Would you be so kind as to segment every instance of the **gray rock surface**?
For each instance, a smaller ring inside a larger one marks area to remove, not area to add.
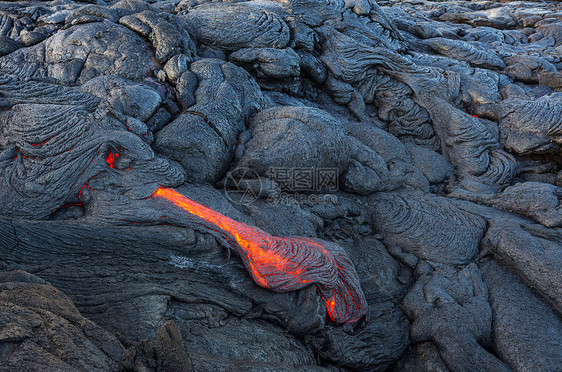
[[[2,352],[2,370],[16,370],[22,368],[31,371],[49,370],[53,371],[74,370],[97,370],[116,371],[125,350],[115,336],[82,316],[68,297],[41,279],[22,271],[2,271],[0,275],[0,322],[1,326],[0,339],[0,348]]]
[[[421,259],[450,264],[466,264],[474,259],[485,230],[485,222],[480,216],[460,210],[446,198],[415,192],[401,192],[397,193],[384,193],[376,194],[370,199],[371,207],[371,224],[374,229],[382,234],[387,245],[397,246]]]
[[[0,308],[0,370],[161,371],[559,371],[562,364],[562,276],[561,162],[562,8],[557,2],[350,0],[235,1],[177,0],[17,1],[0,3]]]
[[[472,370],[510,371],[508,367],[483,348],[491,346],[492,310],[488,301],[487,289],[477,265],[473,263],[459,270],[449,267],[437,267],[433,268],[427,263],[421,261],[419,271],[425,271],[416,282],[405,297],[403,304],[406,311],[413,321],[411,328],[411,336],[415,343],[433,341],[436,345],[443,360],[451,371]],[[454,322],[450,319],[459,319]]]
[[[514,275],[493,261],[488,261],[483,266],[483,277],[490,289],[490,299],[493,315],[493,334],[495,349],[499,357],[505,360],[514,371],[556,369],[559,364],[560,346],[559,342],[562,332],[562,322],[560,317],[556,314]],[[534,337],[529,339],[526,335],[533,332]],[[516,306],[511,305],[515,300],[519,304]]]

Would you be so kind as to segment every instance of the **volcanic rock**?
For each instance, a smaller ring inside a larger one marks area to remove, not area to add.
[[[562,364],[561,337],[562,302],[561,127],[562,13],[557,2],[349,0],[129,1],[17,1],[0,3],[0,308],[0,370],[161,371],[557,371]]]

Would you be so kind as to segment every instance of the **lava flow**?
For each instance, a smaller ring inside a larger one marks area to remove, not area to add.
[[[175,205],[213,225],[236,241],[233,248],[240,256],[255,282],[259,285],[277,292],[286,292],[303,288],[316,282],[321,297],[326,303],[328,314],[333,321],[341,323],[354,323],[367,313],[367,304],[363,293],[359,285],[359,280],[352,263],[341,248],[333,243],[322,244],[311,239],[296,237],[276,237],[256,227],[249,226],[231,219],[169,188],[158,188],[152,196],[166,199]]]

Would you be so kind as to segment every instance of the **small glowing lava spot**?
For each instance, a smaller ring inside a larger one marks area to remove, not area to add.
[[[464,109],[465,111],[466,112],[470,115],[474,117],[478,118],[480,117],[475,114],[470,113],[468,109],[468,108],[465,107]]]
[[[110,168],[115,168],[115,163],[120,154],[118,153],[113,153],[111,151],[105,159],[108,164],[109,164]]]

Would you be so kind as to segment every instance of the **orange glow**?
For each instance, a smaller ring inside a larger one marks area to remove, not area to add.
[[[328,313],[331,319],[334,319],[336,312],[336,304],[335,295],[328,299],[324,299],[325,303],[326,301],[327,309]]]
[[[273,245],[274,237],[260,229],[243,224],[229,218],[205,206],[195,202],[181,194],[173,190],[165,188],[158,188],[154,195],[168,199],[177,206],[193,214],[218,227],[233,237],[247,255],[246,257],[249,268],[253,277],[260,286],[270,288],[272,283],[268,283],[268,277],[263,272],[265,268],[275,267],[277,271],[281,271],[294,277],[301,275],[304,271],[298,264],[289,260],[279,253],[272,249],[266,249]],[[326,253],[320,245],[315,245]]]
[[[341,284],[340,274],[348,278],[353,276],[348,273],[341,273],[342,269],[337,265],[334,257],[325,247],[310,239],[286,237],[276,237],[258,228],[238,222],[188,198],[172,189],[158,188],[152,196],[166,199],[186,211],[219,228],[235,240],[237,245],[232,246],[240,256],[253,279],[258,285],[279,292],[285,292],[303,288],[316,282],[319,286],[321,297],[326,302],[327,312],[331,319],[338,322],[355,322],[366,313],[367,306],[362,293],[358,294],[347,293],[346,298],[352,300],[348,301],[333,290],[348,290],[346,286]],[[355,297],[360,297],[359,305],[355,301]],[[334,294],[327,298],[324,293]]]
[[[466,112],[470,115],[474,117],[478,118],[480,117],[475,114],[470,113],[467,107],[464,108],[465,112]]]
[[[115,153],[110,152],[106,158],[106,162],[109,164],[110,168],[114,168],[115,167],[115,163],[120,154],[118,153],[113,154]]]

